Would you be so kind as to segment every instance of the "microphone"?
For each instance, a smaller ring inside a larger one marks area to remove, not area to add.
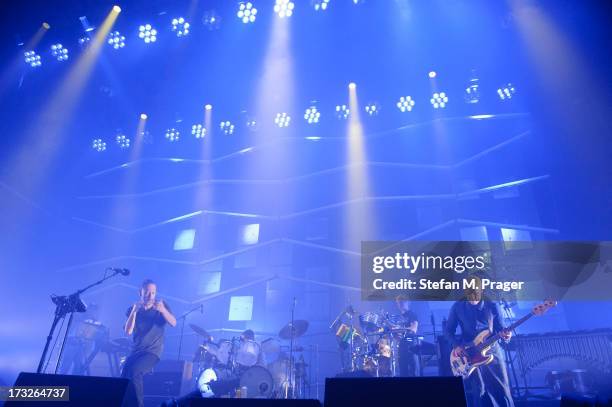
[[[117,274],[121,274],[125,276],[129,275],[130,274],[130,270],[125,268],[110,268],[110,267],[106,269],[108,271],[112,271],[116,273]]]

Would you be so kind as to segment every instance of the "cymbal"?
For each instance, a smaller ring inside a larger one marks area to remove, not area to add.
[[[309,323],[305,320],[294,320],[293,325],[290,323],[284,326],[279,332],[279,336],[280,338],[288,340],[292,338],[296,338],[302,336],[308,329]]]
[[[193,324],[189,324],[189,326],[192,330],[206,339],[206,340],[210,340],[211,336],[206,330],[202,328],[197,325]]]

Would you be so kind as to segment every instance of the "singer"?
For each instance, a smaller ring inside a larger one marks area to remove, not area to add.
[[[165,324],[176,326],[176,319],[168,306],[163,300],[156,301],[157,286],[154,281],[148,279],[143,282],[139,292],[140,300],[127,309],[127,320],[124,328],[127,335],[133,335],[133,341],[132,350],[125,362],[122,373],[122,377],[132,379],[137,398],[139,407],[144,406],[143,393],[143,375],[151,370],[159,361],[163,349]]]

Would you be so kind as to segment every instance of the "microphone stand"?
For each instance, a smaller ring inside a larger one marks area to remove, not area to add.
[[[196,307],[195,307],[180,316],[179,315],[179,319],[182,319],[181,326],[180,338],[179,345],[178,356],[177,360],[181,360],[182,343],[183,341],[184,331],[185,321],[187,316],[192,313],[199,309],[203,314],[203,304],[201,304]]]
[[[293,379],[292,377],[293,373],[293,346],[295,330],[294,323],[294,315],[296,304],[296,299],[294,296],[292,305],[291,316],[291,329],[290,348],[289,369],[288,376],[289,382],[288,384],[286,398],[289,398],[289,391],[291,391],[291,398],[294,398]]]
[[[70,313],[70,316],[60,349],[57,362],[54,373],[57,374],[72,321],[74,312],[85,312],[87,308],[80,298],[80,294],[95,286],[99,285],[105,281],[119,274],[124,274],[121,269],[116,269],[113,273],[105,277],[100,280],[85,287],[68,296],[52,296],[51,298],[56,307],[54,317],[37,369],[37,373],[42,373],[43,368],[49,348],[51,342],[58,322]]]

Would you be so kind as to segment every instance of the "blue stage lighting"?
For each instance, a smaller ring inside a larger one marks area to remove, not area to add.
[[[165,137],[168,141],[173,142],[179,141],[180,136],[180,132],[177,129],[173,128],[169,128],[166,130]]]
[[[108,37],[107,43],[115,49],[119,49],[124,47],[125,45],[125,36],[121,35],[119,31],[114,31],[109,34],[109,39]]]
[[[378,114],[380,111],[380,105],[376,102],[370,102],[365,106],[365,110],[368,115],[373,116],[378,115]]]
[[[202,21],[205,27],[210,31],[216,30],[220,28],[221,20],[220,16],[213,10],[210,10],[205,12],[203,16]]]
[[[33,68],[40,67],[42,63],[40,55],[36,54],[35,51],[26,51],[24,54],[26,64]]]
[[[61,62],[68,60],[68,49],[64,48],[62,44],[58,43],[57,44],[53,44],[51,47],[51,53],[53,57],[57,60]]]
[[[194,135],[196,139],[201,139],[205,137],[206,133],[206,128],[201,124],[194,124],[192,127],[192,132],[191,130],[192,135]]]
[[[182,17],[178,17],[180,18],[174,18],[172,21],[172,31],[178,36],[176,37],[181,37],[186,36],[189,32],[190,24]]]
[[[348,105],[337,105],[335,109],[335,117],[341,120],[347,120],[350,114],[350,109],[346,106]]]
[[[118,146],[122,149],[126,149],[130,147],[130,139],[128,138],[123,134],[119,133],[116,137],[116,142]]]
[[[305,110],[304,119],[310,124],[315,124],[319,122],[320,114],[320,113],[316,107],[317,106],[311,106]]]
[[[330,0],[313,0],[312,2],[313,8],[314,6],[315,11],[323,11],[327,10]]]
[[[435,92],[430,100],[430,101],[434,109],[443,108],[445,108],[447,103],[448,103],[448,98],[445,92]]]
[[[516,91],[515,87],[510,83],[509,83],[497,89],[497,91],[498,95],[501,100],[508,100],[515,96]]]
[[[474,77],[470,79],[465,90],[465,94],[464,95],[466,103],[471,104],[475,104],[480,101],[479,78]]]
[[[105,142],[101,139],[97,138],[99,139],[94,139],[92,143],[92,147],[95,151],[100,152],[102,152],[106,150],[106,142]]]
[[[232,135],[234,132],[235,126],[229,121],[222,121],[220,124],[220,128],[222,132],[226,135]]]
[[[89,36],[86,35],[81,37],[78,40],[79,46],[84,49],[85,48],[89,45],[90,41],[91,40]]]
[[[156,41],[157,39],[157,30],[153,28],[150,24],[146,24],[144,25],[140,25],[139,30],[139,38],[144,39],[142,40],[146,43],[151,43]]]
[[[239,9],[237,13],[238,18],[240,18],[242,22],[246,24],[248,23],[252,23],[256,20],[257,9],[253,7],[252,2],[239,2]]]
[[[287,113],[283,112],[281,113],[277,113],[276,117],[275,118],[275,123],[279,128],[287,127],[289,126],[291,118]]]
[[[246,126],[250,131],[254,131],[257,130],[257,123],[255,119],[249,118],[246,122]]]
[[[276,12],[278,16],[282,18],[286,17],[290,17],[293,13],[294,7],[295,7],[294,3],[290,0],[276,0],[275,6],[274,7],[274,11]]]
[[[415,101],[413,100],[411,96],[402,96],[396,104],[398,108],[401,112],[411,112],[415,105]]]

